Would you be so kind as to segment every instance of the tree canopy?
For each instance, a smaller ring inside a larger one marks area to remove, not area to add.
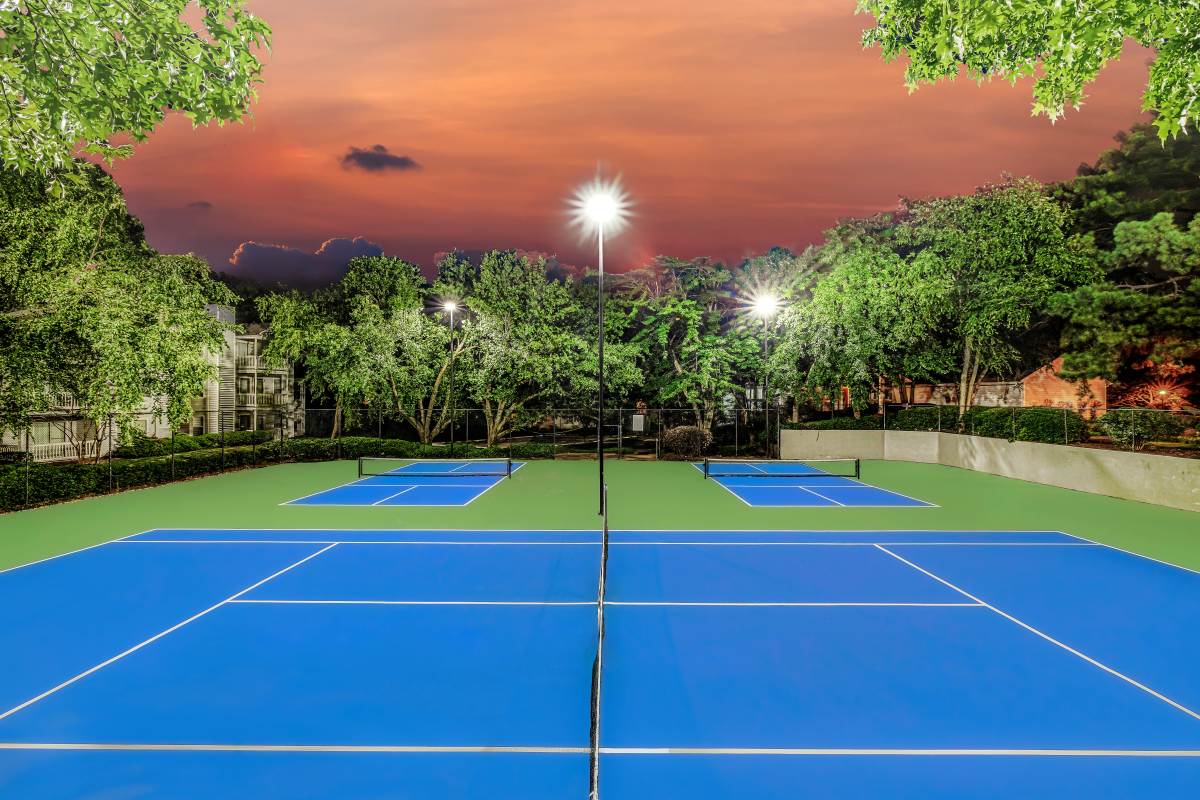
[[[191,255],[159,255],[146,244],[141,224],[128,213],[119,187],[97,166],[81,165],[81,182],[71,182],[63,193],[50,190],[53,179],[0,168],[0,425],[15,429],[28,423],[30,415],[49,408],[56,394],[71,393],[86,409],[86,414],[99,423],[111,415],[124,422],[150,398],[158,411],[175,423],[190,415],[190,400],[201,393],[204,381],[216,371],[212,356],[224,345],[225,326],[206,310],[207,304],[231,304],[234,295],[210,277],[207,264]]]
[[[0,0],[0,165],[23,173],[32,171],[74,180],[73,157],[78,150],[111,159],[129,156],[131,148],[115,141],[120,134],[143,142],[170,110],[184,113],[197,125],[241,119],[255,95],[262,66],[255,52],[269,45],[270,28],[246,9],[246,0],[194,0],[199,9],[198,28],[188,22],[190,0],[71,0]]]
[[[1155,127],[1163,140],[1196,124],[1200,117],[1197,93],[1200,88],[1200,0],[1105,0],[1101,2],[1048,2],[1044,0],[977,0],[973,2],[946,2],[942,0],[859,0],[858,11],[873,14],[876,25],[863,33],[863,46],[878,46],[888,62],[902,55],[908,59],[904,80],[910,89],[958,76],[961,70],[976,81],[1000,77],[1014,83],[1019,79],[1033,76],[1033,112],[1056,120],[1067,106],[1080,107],[1086,89],[1106,63],[1118,56],[1127,38],[1155,51],[1143,100],[1144,109],[1156,112]]]

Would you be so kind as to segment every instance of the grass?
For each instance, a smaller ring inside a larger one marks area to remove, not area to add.
[[[705,482],[689,463],[607,461],[611,527],[631,529],[869,529],[1060,530],[1194,569],[1200,569],[1200,517],[1190,512],[1040,485],[943,466],[898,462],[864,462],[864,481],[938,504],[940,508],[750,508],[714,482]],[[331,508],[279,505],[289,500],[355,479],[354,461],[277,465],[0,515],[0,570],[157,527],[258,528],[353,528],[592,529],[598,526],[597,464],[586,461],[532,462],[472,504],[459,508]]]

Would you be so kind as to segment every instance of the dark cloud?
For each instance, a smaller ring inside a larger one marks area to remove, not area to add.
[[[391,171],[404,171],[420,169],[420,165],[410,157],[391,153],[385,145],[377,144],[369,148],[360,148],[351,146],[346,154],[341,157],[340,162],[345,170],[355,168],[374,173],[379,173]]]
[[[229,260],[232,274],[267,284],[281,283],[288,286],[309,287],[326,285],[339,279],[345,272],[348,262],[355,257],[383,255],[383,247],[362,237],[335,238],[325,241],[314,253],[287,246],[250,241],[240,244]]]
[[[212,202],[202,200],[189,202],[186,207],[193,210],[206,211],[210,210],[214,207]]]

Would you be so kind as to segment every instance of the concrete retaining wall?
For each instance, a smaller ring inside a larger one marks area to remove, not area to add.
[[[820,431],[784,430],[781,439],[781,458],[862,458],[935,463],[1039,483],[1193,511],[1200,511],[1200,460],[1146,454],[1026,442],[1009,442],[1001,439],[932,432],[890,431]]]

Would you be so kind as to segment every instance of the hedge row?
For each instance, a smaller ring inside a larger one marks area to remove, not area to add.
[[[256,446],[225,447],[224,451],[210,447],[164,456],[130,459],[114,459],[110,465],[106,460],[99,463],[14,465],[0,468],[0,510],[10,510],[29,505],[41,505],[124,489],[157,485],[187,478],[218,473],[229,469],[291,461],[319,461],[374,456],[410,458],[446,458],[451,455],[448,447],[422,445],[413,442],[362,437],[346,437],[339,440],[297,438],[281,442],[273,441]],[[554,446],[547,444],[518,444],[509,449],[457,445],[454,450],[454,458],[509,456],[522,459],[554,458]]]
[[[170,455],[173,450],[176,454],[203,449],[221,448],[222,442],[226,448],[267,442],[273,440],[273,431],[233,431],[224,433],[193,435],[177,434],[172,438],[154,438],[135,433],[132,443],[117,448],[114,452],[114,457],[123,459]]]
[[[1087,437],[1087,423],[1077,412],[1058,408],[1035,407],[1025,408],[999,407],[973,407],[965,412],[960,425],[956,407],[922,406],[902,409],[887,416],[886,425],[887,430],[961,432],[990,438],[1060,444],[1084,441]],[[795,424],[784,424],[788,428],[812,430],[878,430],[885,427],[882,416],[872,414],[857,418],[846,416]]]

